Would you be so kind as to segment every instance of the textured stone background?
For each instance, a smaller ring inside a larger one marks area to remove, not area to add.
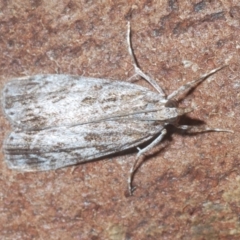
[[[7,1],[1,0],[0,5],[0,88],[13,77],[32,75],[42,73],[65,73],[95,77],[124,80],[134,74],[126,43],[126,20],[131,20],[133,45],[139,64],[144,71],[154,77],[169,94],[184,83],[226,63],[229,66],[208,79],[183,101],[181,105],[188,105],[197,109],[189,115],[192,119],[201,119],[210,126],[233,129],[236,134],[220,133],[212,133],[189,136],[170,134],[141,167],[135,176],[134,184],[137,188],[132,197],[127,196],[127,176],[134,160],[135,154],[111,157],[104,160],[80,165],[72,172],[73,168],[67,168],[56,171],[33,173],[21,173],[7,169],[2,151],[0,155],[0,227],[1,239],[108,239],[112,240],[131,239],[240,239],[240,158],[239,154],[240,104],[239,56],[240,42],[240,4],[238,0],[167,0],[111,1],[71,0],[60,1],[32,0]],[[1,143],[10,129],[10,125],[1,113],[0,135]],[[142,80],[136,83],[149,86]]]

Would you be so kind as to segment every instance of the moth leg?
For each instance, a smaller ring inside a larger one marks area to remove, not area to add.
[[[180,95],[181,95],[185,92],[189,91],[190,89],[194,87],[198,84],[206,79],[210,76],[212,75],[223,68],[227,66],[225,65],[223,66],[222,66],[218,68],[214,69],[208,73],[207,73],[203,75],[198,79],[187,83],[180,87],[169,95],[167,98],[169,100],[170,100],[179,96]]]
[[[139,75],[135,73],[135,74],[130,77],[125,81],[130,82],[134,82],[138,80],[137,77],[138,79]]]
[[[234,131],[227,129],[211,128],[210,128],[207,126],[195,126],[183,125],[179,125],[181,126],[176,126],[177,129],[180,129],[186,131],[188,133],[193,133],[210,132],[225,132],[234,133]]]
[[[144,160],[144,158],[140,158],[140,156],[147,152],[154,147],[160,142],[161,142],[165,135],[166,135],[167,131],[168,130],[164,129],[161,132],[161,133],[154,141],[144,148],[142,149],[138,148],[139,153],[138,151],[137,157],[130,171],[130,174],[128,180],[128,185],[129,193],[131,196],[134,189],[132,187],[132,183],[133,177],[135,172],[142,163]]]
[[[133,65],[135,70],[135,74],[130,78],[134,78],[137,75],[141,76],[143,78],[147,81],[159,92],[160,96],[166,97],[165,96],[165,94],[161,87],[158,85],[156,81],[142,71],[138,66],[135,55],[134,54],[132,49],[131,38],[131,33],[130,22],[128,22],[127,35],[128,50],[131,57],[133,61]]]

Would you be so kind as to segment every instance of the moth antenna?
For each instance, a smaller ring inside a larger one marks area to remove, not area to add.
[[[228,65],[224,65],[222,66],[214,69],[208,73],[207,73],[203,75],[198,79],[187,83],[180,87],[169,95],[167,98],[167,100],[172,100],[173,98],[177,98],[181,95],[185,93],[196,86],[197,85],[208,78],[210,76],[214,74],[227,66]]]

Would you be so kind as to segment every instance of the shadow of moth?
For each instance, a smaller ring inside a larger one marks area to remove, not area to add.
[[[131,83],[118,81],[60,74],[39,75],[14,79],[5,85],[3,90],[2,101],[3,110],[14,130],[6,137],[3,147],[5,155],[5,160],[9,168],[21,171],[41,171],[52,170],[100,158],[117,152],[136,147],[138,151],[137,157],[130,172],[128,183],[129,192],[132,193],[132,179],[134,172],[142,162],[140,156],[146,153],[160,142],[166,134],[166,125],[171,124],[188,132],[219,131],[232,131],[220,129],[201,128],[190,126],[179,126],[178,121],[180,116],[193,110],[189,108],[179,108],[176,100],[181,94],[185,93],[205,79],[222,68],[217,68],[197,79],[182,86],[167,97],[157,82],[147,75],[138,67],[132,50],[130,38],[130,24],[128,24],[127,38],[128,48],[136,74],[147,80],[156,90],[156,93],[147,88]],[[141,150],[138,146],[149,140],[153,140],[150,144]]]

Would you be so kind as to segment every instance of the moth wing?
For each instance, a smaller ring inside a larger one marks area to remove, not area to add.
[[[144,142],[152,138],[162,130],[163,126],[145,121],[125,121],[107,121],[96,123],[85,124],[72,127],[60,127],[36,131],[12,132],[5,141],[4,146],[5,160],[9,168],[22,171],[41,171],[57,169],[59,168],[93,160],[118,152],[135,147]]]
[[[158,94],[138,85],[125,82],[91,78],[67,75],[37,75],[35,76],[17,79],[10,81],[5,87],[3,91],[3,98],[2,103],[5,114],[13,126],[23,130],[37,130],[61,126],[71,126],[111,116],[115,114],[130,113],[135,111],[146,110],[156,107],[156,104],[161,98]]]

